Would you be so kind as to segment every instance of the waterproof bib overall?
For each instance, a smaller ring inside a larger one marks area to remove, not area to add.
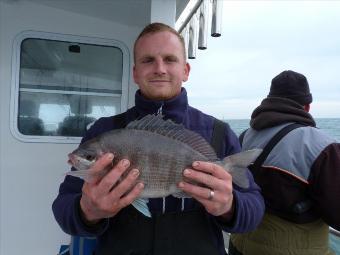
[[[252,232],[244,234],[232,234],[231,239],[232,243],[239,252],[244,255],[306,255],[330,255],[334,253],[329,250],[328,236],[329,228],[323,221],[319,220],[311,223],[303,224],[298,224],[287,221],[271,214],[266,213],[262,222],[256,230]]]
[[[219,253],[213,239],[213,235],[209,232],[209,216],[201,209],[186,212],[174,213],[169,213],[154,215],[151,219],[139,213],[134,207],[130,206],[121,211],[118,215],[112,218],[110,232],[105,235],[108,238],[102,238],[95,255],[112,255],[116,254],[123,255],[189,255],[218,255]]]

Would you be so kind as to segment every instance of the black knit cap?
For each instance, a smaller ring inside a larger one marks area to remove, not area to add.
[[[291,99],[297,102],[302,105],[309,105],[312,101],[312,95],[310,91],[308,82],[305,76],[299,73],[289,70],[288,71],[284,71],[272,79],[270,91],[268,97],[281,97]]]

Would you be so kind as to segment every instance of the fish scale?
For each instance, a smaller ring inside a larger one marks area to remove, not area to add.
[[[258,156],[261,151],[259,149],[241,153],[227,157],[222,161],[218,161],[215,152],[208,142],[198,134],[183,127],[183,125],[177,124],[169,120],[164,120],[161,115],[148,115],[141,119],[131,122],[126,128],[109,131],[83,143],[69,155],[69,161],[77,171],[71,171],[66,174],[82,178],[87,182],[92,177],[99,174],[103,176],[107,173],[108,169],[103,170],[100,174],[91,170],[91,166],[103,153],[112,152],[115,156],[115,162],[124,158],[129,159],[131,163],[130,169],[135,168],[139,169],[140,173],[139,180],[145,184],[141,197],[146,198],[163,197],[171,194],[178,197],[188,197],[181,190],[177,188],[177,184],[183,179],[183,170],[191,165],[195,161],[212,161],[224,167],[233,177],[233,182],[243,188],[247,188],[249,184],[246,167]]]
[[[182,148],[179,150],[186,153],[178,153],[178,148],[183,146],[177,140],[170,141],[165,137],[149,132],[144,135],[147,140],[153,140],[157,141],[157,145],[148,147],[144,153],[142,152],[137,155],[131,155],[133,156],[126,155],[126,157],[133,162],[138,162],[136,163],[132,163],[134,168],[141,169],[141,173],[139,178],[141,182],[145,183],[145,187],[141,197],[153,197],[166,196],[172,193],[175,188],[177,183],[181,181],[183,177],[182,173],[185,168],[191,165],[194,159],[201,160],[207,160],[207,158],[195,151],[190,152],[190,148],[188,147],[183,150]],[[141,132],[137,131],[129,135],[129,139],[133,141],[139,137]],[[144,144],[143,138],[137,144],[137,148]],[[121,158],[123,156],[119,155],[117,156]],[[176,188],[179,194],[180,190]]]
[[[116,132],[112,131],[111,133],[100,138],[105,142],[101,142],[102,146],[115,154],[117,159],[128,158],[131,162],[131,168],[137,168],[141,172],[139,180],[146,185],[141,196],[150,198],[169,195],[176,189],[177,193],[182,193],[179,189],[175,188],[178,182],[182,180],[182,173],[185,168],[191,165],[194,160],[208,160],[207,157],[196,151],[182,142],[156,133],[144,130],[138,130],[124,129]],[[124,143],[124,147],[119,145]]]

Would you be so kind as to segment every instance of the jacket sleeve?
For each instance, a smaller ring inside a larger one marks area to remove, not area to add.
[[[223,230],[232,233],[241,233],[251,231],[257,227],[261,221],[264,214],[265,208],[264,200],[260,192],[260,188],[255,182],[253,177],[250,171],[248,169],[248,176],[250,185],[248,189],[241,188],[234,184],[233,187],[233,192],[235,207],[234,214],[232,220],[226,224],[218,221]],[[226,145],[230,145],[225,147],[226,156],[232,154],[236,153],[240,151],[240,146],[239,141],[237,137],[233,131],[227,125],[226,140]]]
[[[52,209],[56,220],[64,232],[71,235],[86,236],[96,236],[104,232],[108,225],[108,220],[104,219],[97,224],[90,227],[84,224],[81,218],[80,213],[80,206],[81,190],[83,185],[83,181],[75,177],[71,176],[66,176],[64,182],[60,185],[58,197],[54,201],[52,205]]]
[[[316,202],[315,209],[320,213],[321,217],[327,224],[335,229],[340,230],[340,219],[339,215],[340,209],[340,149],[340,143],[332,143],[325,148],[316,159],[313,163],[309,179],[311,196],[315,204]]]

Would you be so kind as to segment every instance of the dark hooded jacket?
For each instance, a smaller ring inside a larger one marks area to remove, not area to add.
[[[315,121],[309,113],[305,112],[303,106],[291,99],[275,97],[268,97],[262,101],[261,105],[255,109],[251,117],[251,128],[247,130],[243,138],[242,151],[254,148],[264,148],[280,130],[293,123],[298,123],[303,125],[287,133],[272,149],[262,165],[250,167],[256,182],[261,188],[265,200],[266,210],[263,220],[256,230],[245,234],[231,234],[230,254],[248,255],[255,254],[270,255],[274,254],[283,255],[287,254],[306,255],[328,255],[333,254],[328,247],[328,225],[340,230],[340,219],[339,215],[340,207],[340,144],[315,127]]]
[[[79,210],[79,203],[83,181],[77,178],[67,176],[60,187],[59,193],[53,204],[53,210],[56,220],[65,232],[72,235],[91,236],[98,237],[98,247],[107,240],[112,240],[109,242],[115,242],[114,237],[110,237],[117,227],[115,220],[119,217],[123,217],[128,209],[122,209],[119,216],[108,219],[103,219],[100,223],[95,226],[89,227],[82,222]],[[260,193],[259,187],[255,184],[252,176],[249,171],[250,189],[242,189],[235,185],[233,191],[235,206],[235,211],[233,219],[227,224],[221,222],[218,217],[214,217],[206,212],[204,213],[208,219],[208,224],[205,232],[208,233],[220,255],[225,254],[223,239],[221,229],[230,232],[245,232],[255,229],[261,220],[264,212],[264,206],[263,199]],[[164,101],[152,101],[145,99],[137,90],[135,98],[135,106],[128,110],[126,114],[129,122],[146,115],[156,113],[161,110],[165,119],[170,119],[177,123],[182,123],[185,127],[198,133],[210,143],[213,128],[214,118],[188,105],[186,90],[183,88],[180,95],[170,100]],[[162,220],[162,215],[174,213],[182,211],[188,212],[201,206],[193,199],[185,199],[184,202],[180,199],[169,196],[165,198],[149,199],[148,207],[153,216],[157,215],[158,219]],[[106,117],[98,120],[90,129],[86,134],[82,141],[83,142],[104,132],[117,128],[116,123],[114,123],[112,117]],[[223,153],[218,157],[223,157],[240,151],[239,143],[236,136],[227,124],[226,126]],[[166,234],[168,229],[160,229],[157,233],[165,235],[164,240],[169,240],[169,235]],[[178,227],[184,231],[187,228],[192,228],[195,232],[195,226],[187,226],[183,225]],[[193,250],[200,250],[200,243],[195,243]],[[124,232],[124,224],[119,229],[120,233]],[[166,248],[159,254],[166,254]],[[181,245],[184,240],[173,245]],[[140,254],[134,251],[130,254]],[[128,250],[128,243],[124,244]],[[142,225],[135,227],[142,228]],[[170,237],[171,240],[176,237]]]
[[[306,126],[290,131],[273,149],[262,166],[261,170],[253,171],[254,178],[261,188],[266,202],[266,211],[290,221],[297,223],[308,223],[320,218],[330,226],[340,231],[340,219],[339,215],[340,209],[340,143],[315,127],[315,122],[312,116],[304,110],[302,106],[294,101],[286,98],[270,97],[263,100],[260,106],[255,109],[251,117],[250,128],[246,133],[243,140],[242,149],[245,150],[257,147],[263,148],[274,135],[283,127],[291,123],[299,123]],[[300,202],[303,207],[299,211],[296,207]]]

